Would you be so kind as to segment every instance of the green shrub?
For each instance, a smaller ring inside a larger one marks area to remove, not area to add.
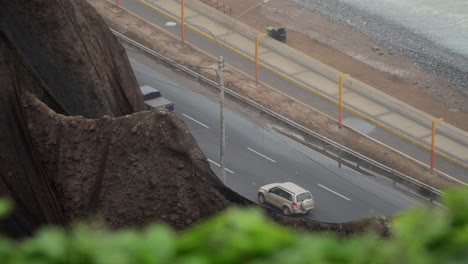
[[[167,226],[160,224],[151,225],[143,230],[135,230],[131,229],[114,231],[95,229],[83,224],[76,225],[69,232],[59,228],[44,228],[31,238],[18,243],[0,235],[0,263],[5,264],[29,263],[33,264],[78,263],[100,264],[155,263],[169,263],[194,264],[217,263],[287,264],[304,263],[407,263],[415,264],[468,263],[468,189],[447,192],[444,198],[445,209],[416,208],[403,213],[396,217],[393,223],[393,237],[385,240],[372,233],[366,235],[340,239],[328,233],[314,233],[298,232],[278,225],[266,219],[259,210],[233,208],[180,234],[175,233]],[[8,203],[0,201],[0,212],[7,212],[9,207]]]

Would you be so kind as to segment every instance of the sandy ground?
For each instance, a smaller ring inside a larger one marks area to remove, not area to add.
[[[381,46],[361,33],[353,32],[341,25],[333,24],[325,18],[308,10],[299,7],[289,0],[273,0],[251,9],[238,19],[244,23],[260,31],[265,31],[267,26],[284,27],[287,31],[287,45],[292,47],[343,72],[349,73],[354,77],[386,93],[435,117],[442,117],[446,122],[468,132],[468,91],[462,91],[445,80],[434,77],[418,69],[413,63]],[[230,7],[232,17],[236,18],[250,7],[260,2],[259,0],[217,0]]]

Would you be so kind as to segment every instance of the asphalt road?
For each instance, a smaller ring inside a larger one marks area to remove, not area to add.
[[[343,111],[343,122],[351,126],[355,129],[387,145],[420,161],[425,164],[429,164],[430,160],[430,155],[429,151],[398,136],[366,120],[356,116],[348,111]],[[259,71],[260,80],[265,83],[297,99],[330,116],[338,116],[338,110],[336,105],[323,98],[314,95],[310,92],[265,69],[260,66]],[[223,56],[226,63],[244,72],[249,75],[253,76],[255,70],[254,63],[202,36],[194,32],[187,28],[185,35],[186,42],[214,56]],[[143,5],[137,1],[124,1],[120,4],[125,8],[166,31],[176,36],[180,36],[180,27],[169,27],[164,24],[171,20],[163,15]],[[457,164],[436,155],[435,160],[436,168],[440,171],[445,173],[464,182],[468,182],[468,170]],[[218,36],[214,35],[215,38],[222,40],[225,35],[224,33]],[[205,33],[212,35],[210,31]],[[202,27],[198,29],[205,31]],[[270,66],[275,68],[275,64]],[[398,130],[395,126],[393,129]]]
[[[257,202],[256,196],[259,187],[267,183],[291,181],[311,191],[316,200],[316,208],[305,217],[319,221],[336,223],[349,221],[376,215],[392,215],[417,203],[418,199],[407,193],[394,188],[387,180],[362,175],[346,167],[338,168],[336,162],[276,132],[261,126],[230,107],[225,107],[226,136],[226,185],[248,199]],[[219,160],[220,139],[219,134],[219,105],[217,97],[213,96],[194,80],[187,79],[167,68],[152,61],[143,55],[127,50],[139,84],[153,86],[161,91],[162,95],[175,103],[175,114],[186,124],[210,162],[213,171],[220,175]]]

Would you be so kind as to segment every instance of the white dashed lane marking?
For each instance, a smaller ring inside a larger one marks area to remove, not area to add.
[[[221,167],[219,164],[209,159],[207,159],[208,161],[209,162],[219,167]],[[234,172],[226,168],[224,169],[232,174],[234,174]]]
[[[206,128],[210,128],[208,126],[197,120],[185,114],[182,114],[183,116],[193,121],[194,122],[195,122],[200,125]]]
[[[274,163],[276,163],[276,161],[256,151],[248,147],[247,149],[256,154]]]
[[[324,186],[320,184],[317,185],[323,188],[323,189],[328,190],[328,191],[333,193],[349,201],[351,200],[345,196],[342,195]]]

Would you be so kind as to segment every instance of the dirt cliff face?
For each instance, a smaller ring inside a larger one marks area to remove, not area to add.
[[[0,13],[0,30],[10,42],[17,54],[23,61],[22,63],[34,73],[38,81],[43,84],[40,89],[21,79],[22,88],[33,93],[41,100],[54,101],[62,107],[58,111],[71,115],[80,115],[90,118],[99,118],[105,115],[120,116],[144,109],[136,80],[133,74],[124,50],[118,41],[112,34],[105,23],[87,1],[79,0],[21,0],[9,1],[3,0],[1,4]]]
[[[64,116],[55,113],[30,95],[25,95],[23,99],[23,107],[31,136],[46,170],[53,179],[58,198],[63,204],[65,218],[67,222],[76,219],[82,219],[93,213],[112,227],[120,227],[130,225],[140,226],[156,220],[166,221],[179,230],[197,221],[224,209],[232,203],[223,195],[224,187],[209,167],[205,157],[184,124],[171,113],[164,109],[141,112],[117,118],[106,117],[98,120]]]
[[[17,59],[4,37],[0,33],[0,197],[8,197],[14,202],[15,210],[6,220],[0,221],[0,233],[2,230],[14,236],[19,237],[31,235],[34,230],[44,223],[60,225],[65,224],[60,204],[52,188],[50,178],[40,163],[38,154],[35,149],[28,132],[26,123],[23,117],[23,112],[20,99],[17,94],[21,93],[18,81],[21,77],[27,79],[31,77],[18,68]]]
[[[67,115],[78,115],[95,118],[105,115],[120,116],[145,109],[136,80],[132,72],[124,50],[97,13],[86,1],[76,0],[28,0],[8,1],[1,1],[0,16],[0,196],[9,196],[15,202],[15,212],[1,225],[15,236],[29,235],[39,226],[45,224],[65,224],[61,201],[56,198],[53,180],[42,165],[35,146],[31,140],[21,105],[20,95],[26,90],[32,93],[54,110]]]

